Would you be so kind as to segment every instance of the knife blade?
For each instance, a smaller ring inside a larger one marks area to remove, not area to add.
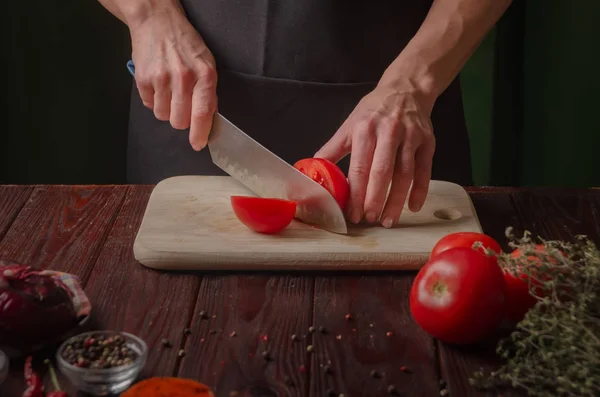
[[[213,163],[257,195],[266,198],[278,198],[297,202],[296,218],[308,224],[314,225],[331,232],[341,234],[347,234],[347,225],[342,211],[339,205],[332,195],[323,187],[282,159],[249,136],[219,113],[215,112],[212,128],[209,135],[208,148]],[[131,74],[135,75],[135,68],[132,61],[128,61],[127,68]]]
[[[297,205],[296,217],[306,223],[313,224],[329,231],[341,234],[347,234],[347,225],[342,211],[337,202],[326,189],[261,145],[217,112],[214,117],[212,129],[209,136],[208,147],[213,162],[218,166],[253,192],[262,197],[271,197],[295,201]]]

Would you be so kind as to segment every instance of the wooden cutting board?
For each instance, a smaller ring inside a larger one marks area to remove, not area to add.
[[[426,261],[435,243],[447,233],[466,231],[482,232],[481,227],[469,196],[461,186],[443,181],[432,181],[428,197],[421,211],[413,214],[406,207],[396,228],[386,229],[380,226],[350,225],[348,235],[334,234],[294,220],[288,228],[276,235],[265,235],[251,231],[237,219],[230,205],[230,195],[253,195],[249,190],[229,176],[180,176],[161,181],[152,192],[133,247],[135,258],[142,264],[151,268],[169,270],[354,270],[419,269]]]

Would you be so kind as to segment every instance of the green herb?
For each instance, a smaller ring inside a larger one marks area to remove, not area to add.
[[[534,240],[527,231],[521,239],[516,239],[512,233],[512,228],[508,228],[506,234],[512,248],[519,248],[524,255],[518,259],[506,254],[499,255],[499,263],[505,271],[520,272],[536,282],[538,286],[529,281],[530,293],[538,299],[536,305],[530,309],[509,337],[499,341],[496,351],[505,361],[501,367],[487,375],[482,372],[476,373],[470,381],[474,386],[484,389],[497,389],[509,387],[525,390],[530,396],[600,396],[600,253],[596,245],[584,236],[577,236],[573,242]],[[533,258],[538,265],[527,264],[527,257]],[[536,244],[543,244],[544,250],[536,250]]]

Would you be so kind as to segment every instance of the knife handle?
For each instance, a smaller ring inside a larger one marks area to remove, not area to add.
[[[129,60],[126,65],[127,68],[129,72],[132,76],[135,76],[135,68],[134,64],[132,60]]]

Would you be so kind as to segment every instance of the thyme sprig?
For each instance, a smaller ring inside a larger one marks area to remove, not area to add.
[[[502,268],[514,274],[519,272],[528,276],[530,293],[537,299],[535,306],[529,310],[522,321],[517,324],[509,337],[499,341],[496,351],[504,361],[501,367],[486,375],[481,371],[474,374],[470,381],[474,386],[484,389],[498,389],[508,387],[523,389],[531,396],[600,396],[600,252],[594,243],[585,236],[576,236],[574,242],[550,241],[539,238],[535,241],[527,230],[519,240],[515,237],[511,228],[507,228],[506,233],[511,248],[518,248],[524,255],[516,258],[504,252],[497,257]],[[540,251],[537,247],[538,243],[544,247]]]

